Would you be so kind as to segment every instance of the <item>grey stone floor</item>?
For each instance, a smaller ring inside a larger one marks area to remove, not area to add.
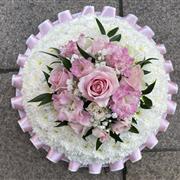
[[[126,15],[132,13],[138,16],[140,25],[149,25],[156,33],[155,38],[157,42],[162,42],[166,45],[168,52],[165,57],[172,60],[174,65],[175,71],[172,75],[172,79],[180,85],[180,72],[178,67],[180,67],[180,18],[180,0],[123,0],[123,13],[121,8],[122,4],[122,0],[44,0],[0,0],[0,57],[0,83],[1,81],[0,90],[0,179],[11,180],[22,180],[26,179],[35,180],[40,179],[45,180],[49,179],[74,180],[106,179],[119,180],[170,180],[180,180],[180,110],[178,105],[176,113],[173,117],[169,116],[170,126],[165,134],[158,134],[159,144],[152,151],[146,150],[144,151],[142,160],[134,164],[130,162],[126,163],[126,171],[111,173],[108,169],[104,169],[101,175],[94,176],[88,174],[87,169],[82,169],[76,173],[71,173],[66,170],[68,164],[61,162],[57,164],[53,164],[46,160],[44,151],[38,151],[33,147],[29,141],[29,136],[21,131],[17,123],[18,117],[17,112],[12,110],[10,104],[10,97],[14,96],[14,90],[11,86],[11,77],[13,73],[17,73],[17,66],[15,63],[18,53],[23,53],[25,49],[25,41],[29,35],[37,32],[37,27],[39,23],[48,18],[54,20],[58,12],[69,8],[74,13],[82,9],[84,5],[94,5],[97,10],[101,10],[104,5],[111,5],[118,9],[117,13]],[[173,98],[179,103],[179,94]]]

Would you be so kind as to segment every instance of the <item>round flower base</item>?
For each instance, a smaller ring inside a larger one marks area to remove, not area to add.
[[[128,160],[135,162],[141,159],[141,152],[145,147],[152,149],[158,142],[156,136],[157,132],[165,132],[169,124],[166,118],[168,114],[174,114],[176,107],[176,103],[172,100],[172,95],[177,93],[178,89],[177,85],[170,80],[169,73],[174,70],[170,60],[165,60],[163,55],[167,52],[163,44],[156,44],[152,38],[155,33],[147,26],[141,27],[136,23],[138,19],[135,15],[130,14],[125,17],[120,17],[116,16],[116,9],[112,7],[107,6],[100,12],[95,12],[94,6],[86,6],[81,13],[71,15],[69,10],[58,13],[58,20],[54,22],[47,20],[42,23],[38,26],[39,32],[37,35],[32,35],[26,40],[27,48],[25,53],[18,56],[17,63],[20,68],[19,73],[12,76],[12,84],[16,89],[16,97],[11,98],[11,103],[13,108],[18,110],[21,119],[18,122],[23,131],[29,133],[31,137],[30,140],[37,149],[44,148],[48,153],[46,158],[55,163],[61,160],[69,162],[68,170],[75,172],[82,166],[88,166],[90,174],[99,174],[104,166],[109,166],[111,171],[117,171],[124,168],[124,163]]]

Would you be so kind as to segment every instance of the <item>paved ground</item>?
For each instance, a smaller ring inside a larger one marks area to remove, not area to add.
[[[26,0],[22,1],[18,0],[0,0],[0,57],[0,80],[1,84],[0,89],[0,174],[0,180],[3,179],[7,180],[11,179],[18,180],[28,179],[33,180],[41,179],[45,180],[50,179],[73,180],[91,180],[89,179],[108,180],[146,180],[180,180],[180,110],[178,106],[175,116],[167,118],[171,121],[170,126],[166,133],[158,135],[159,143],[156,148],[151,151],[147,150],[143,153],[143,159],[137,163],[134,164],[127,162],[127,173],[123,172],[110,173],[107,169],[103,170],[102,174],[97,176],[89,175],[86,169],[82,169],[78,172],[74,174],[66,171],[66,163],[53,164],[46,160],[44,151],[38,151],[30,144],[28,135],[22,133],[16,122],[18,118],[16,111],[12,111],[9,100],[14,94],[14,90],[10,84],[12,74],[17,72],[17,67],[15,63],[18,53],[23,53],[25,49],[25,39],[32,33],[37,33],[37,24],[48,18],[55,19],[58,12],[69,8],[73,12],[78,12],[84,5],[91,4],[95,6],[97,10],[101,10],[104,5],[111,5],[117,8],[119,13],[122,15],[122,1],[114,0],[52,0]],[[176,81],[180,85],[180,72],[178,67],[180,67],[180,22],[179,18],[180,14],[180,0],[123,0],[123,7],[124,15],[131,13],[136,14],[139,18],[140,25],[149,25],[156,33],[155,39],[159,42],[165,43],[169,54],[165,55],[167,59],[172,59],[174,65],[175,71],[172,75],[172,79]],[[178,95],[174,98],[179,103]]]

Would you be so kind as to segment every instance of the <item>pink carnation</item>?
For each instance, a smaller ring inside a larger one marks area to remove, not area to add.
[[[77,47],[76,42],[71,40],[72,41],[70,41],[64,46],[63,47],[61,50],[61,54],[66,57],[70,57],[74,54],[77,54],[78,52],[78,51]]]
[[[98,129],[100,128],[96,128],[92,130],[92,134],[96,137],[101,139],[100,140],[102,143],[108,140],[109,136],[108,133],[105,132],[105,131]]]
[[[117,113],[118,117],[122,119],[127,118],[134,114],[137,110],[139,104],[141,93],[140,91],[135,90],[130,86],[122,80],[120,86],[114,94],[113,93],[111,104],[110,102],[110,106],[113,112]]]
[[[114,133],[115,132],[117,134],[119,134],[126,131],[130,128],[131,124],[129,120],[127,119],[125,120],[120,120],[116,122],[116,123],[112,125],[112,129]]]
[[[73,95],[67,91],[64,91],[59,94],[54,94],[52,98],[53,99],[53,103],[54,107],[58,113],[58,119],[61,121],[67,121],[76,123],[80,124],[84,126],[89,126],[90,124],[90,119],[91,117],[89,113],[84,111],[83,108],[83,101],[78,98],[78,97]]]
[[[70,57],[74,54],[77,54],[78,56],[79,52],[77,46],[77,44],[81,47],[83,48],[86,42],[84,41],[86,41],[85,36],[84,34],[80,34],[80,35],[77,41],[72,41],[72,40],[70,41],[64,46],[60,48],[61,52],[62,55],[66,57]]]
[[[102,50],[106,48],[107,48],[107,47],[109,43],[109,38],[107,36],[103,36],[95,39],[94,40],[91,45],[91,46],[88,51],[89,51],[93,54],[99,53],[97,52],[101,50]]]
[[[138,65],[137,65],[132,68],[131,69],[130,74],[128,78],[125,78],[125,81],[133,88],[135,89],[133,90],[141,90],[142,80],[144,74],[140,66]]]
[[[83,58],[81,58],[73,61],[71,70],[72,74],[78,78],[79,78],[88,74],[94,69],[94,66],[90,61]]]
[[[83,126],[80,124],[70,122],[70,123],[67,124],[72,128],[75,133],[79,135],[79,133],[82,137],[84,135],[87,129],[87,127]]]
[[[128,53],[128,49],[126,48],[122,48],[114,44],[110,43],[107,49],[107,54],[105,58],[106,60],[107,65],[112,67],[118,69],[122,75],[127,76],[129,76],[130,72],[130,68],[131,68],[133,62],[133,58],[130,57]]]
[[[63,90],[65,90],[67,87],[67,83],[66,85],[67,80],[72,78],[72,77],[71,73],[67,71],[64,67],[59,67],[57,68],[52,70],[48,81],[52,86],[51,87],[54,91]]]

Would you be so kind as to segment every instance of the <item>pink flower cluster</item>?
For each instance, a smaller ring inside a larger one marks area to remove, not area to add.
[[[86,127],[90,126],[90,118],[91,118],[90,114],[86,111],[83,110],[83,102],[79,97],[75,96],[67,91],[66,89],[58,94],[54,94],[52,98],[53,100],[53,104],[55,109],[58,113],[58,120],[62,121],[66,121],[70,122],[71,128],[72,126],[76,133],[78,133],[82,132],[84,126]]]
[[[99,59],[94,63],[92,63],[90,58],[86,59],[79,53],[77,46],[77,42],[80,47],[85,48],[86,44],[86,39],[82,33],[77,41],[69,41],[65,46],[61,47],[61,54],[71,60],[72,56],[75,55],[73,60],[71,63],[72,65],[69,71],[61,65],[51,71],[49,82],[54,93],[53,98],[53,104],[55,109],[58,113],[58,121],[68,121],[70,126],[76,133],[81,134],[85,132],[87,128],[92,126],[92,115],[83,108],[84,102],[82,97],[89,101],[95,102],[98,106],[109,108],[112,112],[117,114],[117,118],[118,120],[116,124],[112,125],[112,130],[118,134],[130,128],[130,121],[126,120],[133,115],[138,109],[141,93],[141,85],[143,74],[140,66],[133,64],[133,58],[129,56],[128,49],[119,46],[109,41],[109,38],[103,36],[99,38],[92,40],[92,42],[85,50],[94,57],[98,54],[104,56],[103,60],[106,64],[102,66],[97,66],[98,62],[100,65]],[[108,133],[97,127],[93,129],[92,134],[97,137],[103,142],[107,140],[109,136]],[[75,86],[74,89],[68,90],[68,80],[71,80]],[[74,93],[75,89],[79,91],[80,95]]]

